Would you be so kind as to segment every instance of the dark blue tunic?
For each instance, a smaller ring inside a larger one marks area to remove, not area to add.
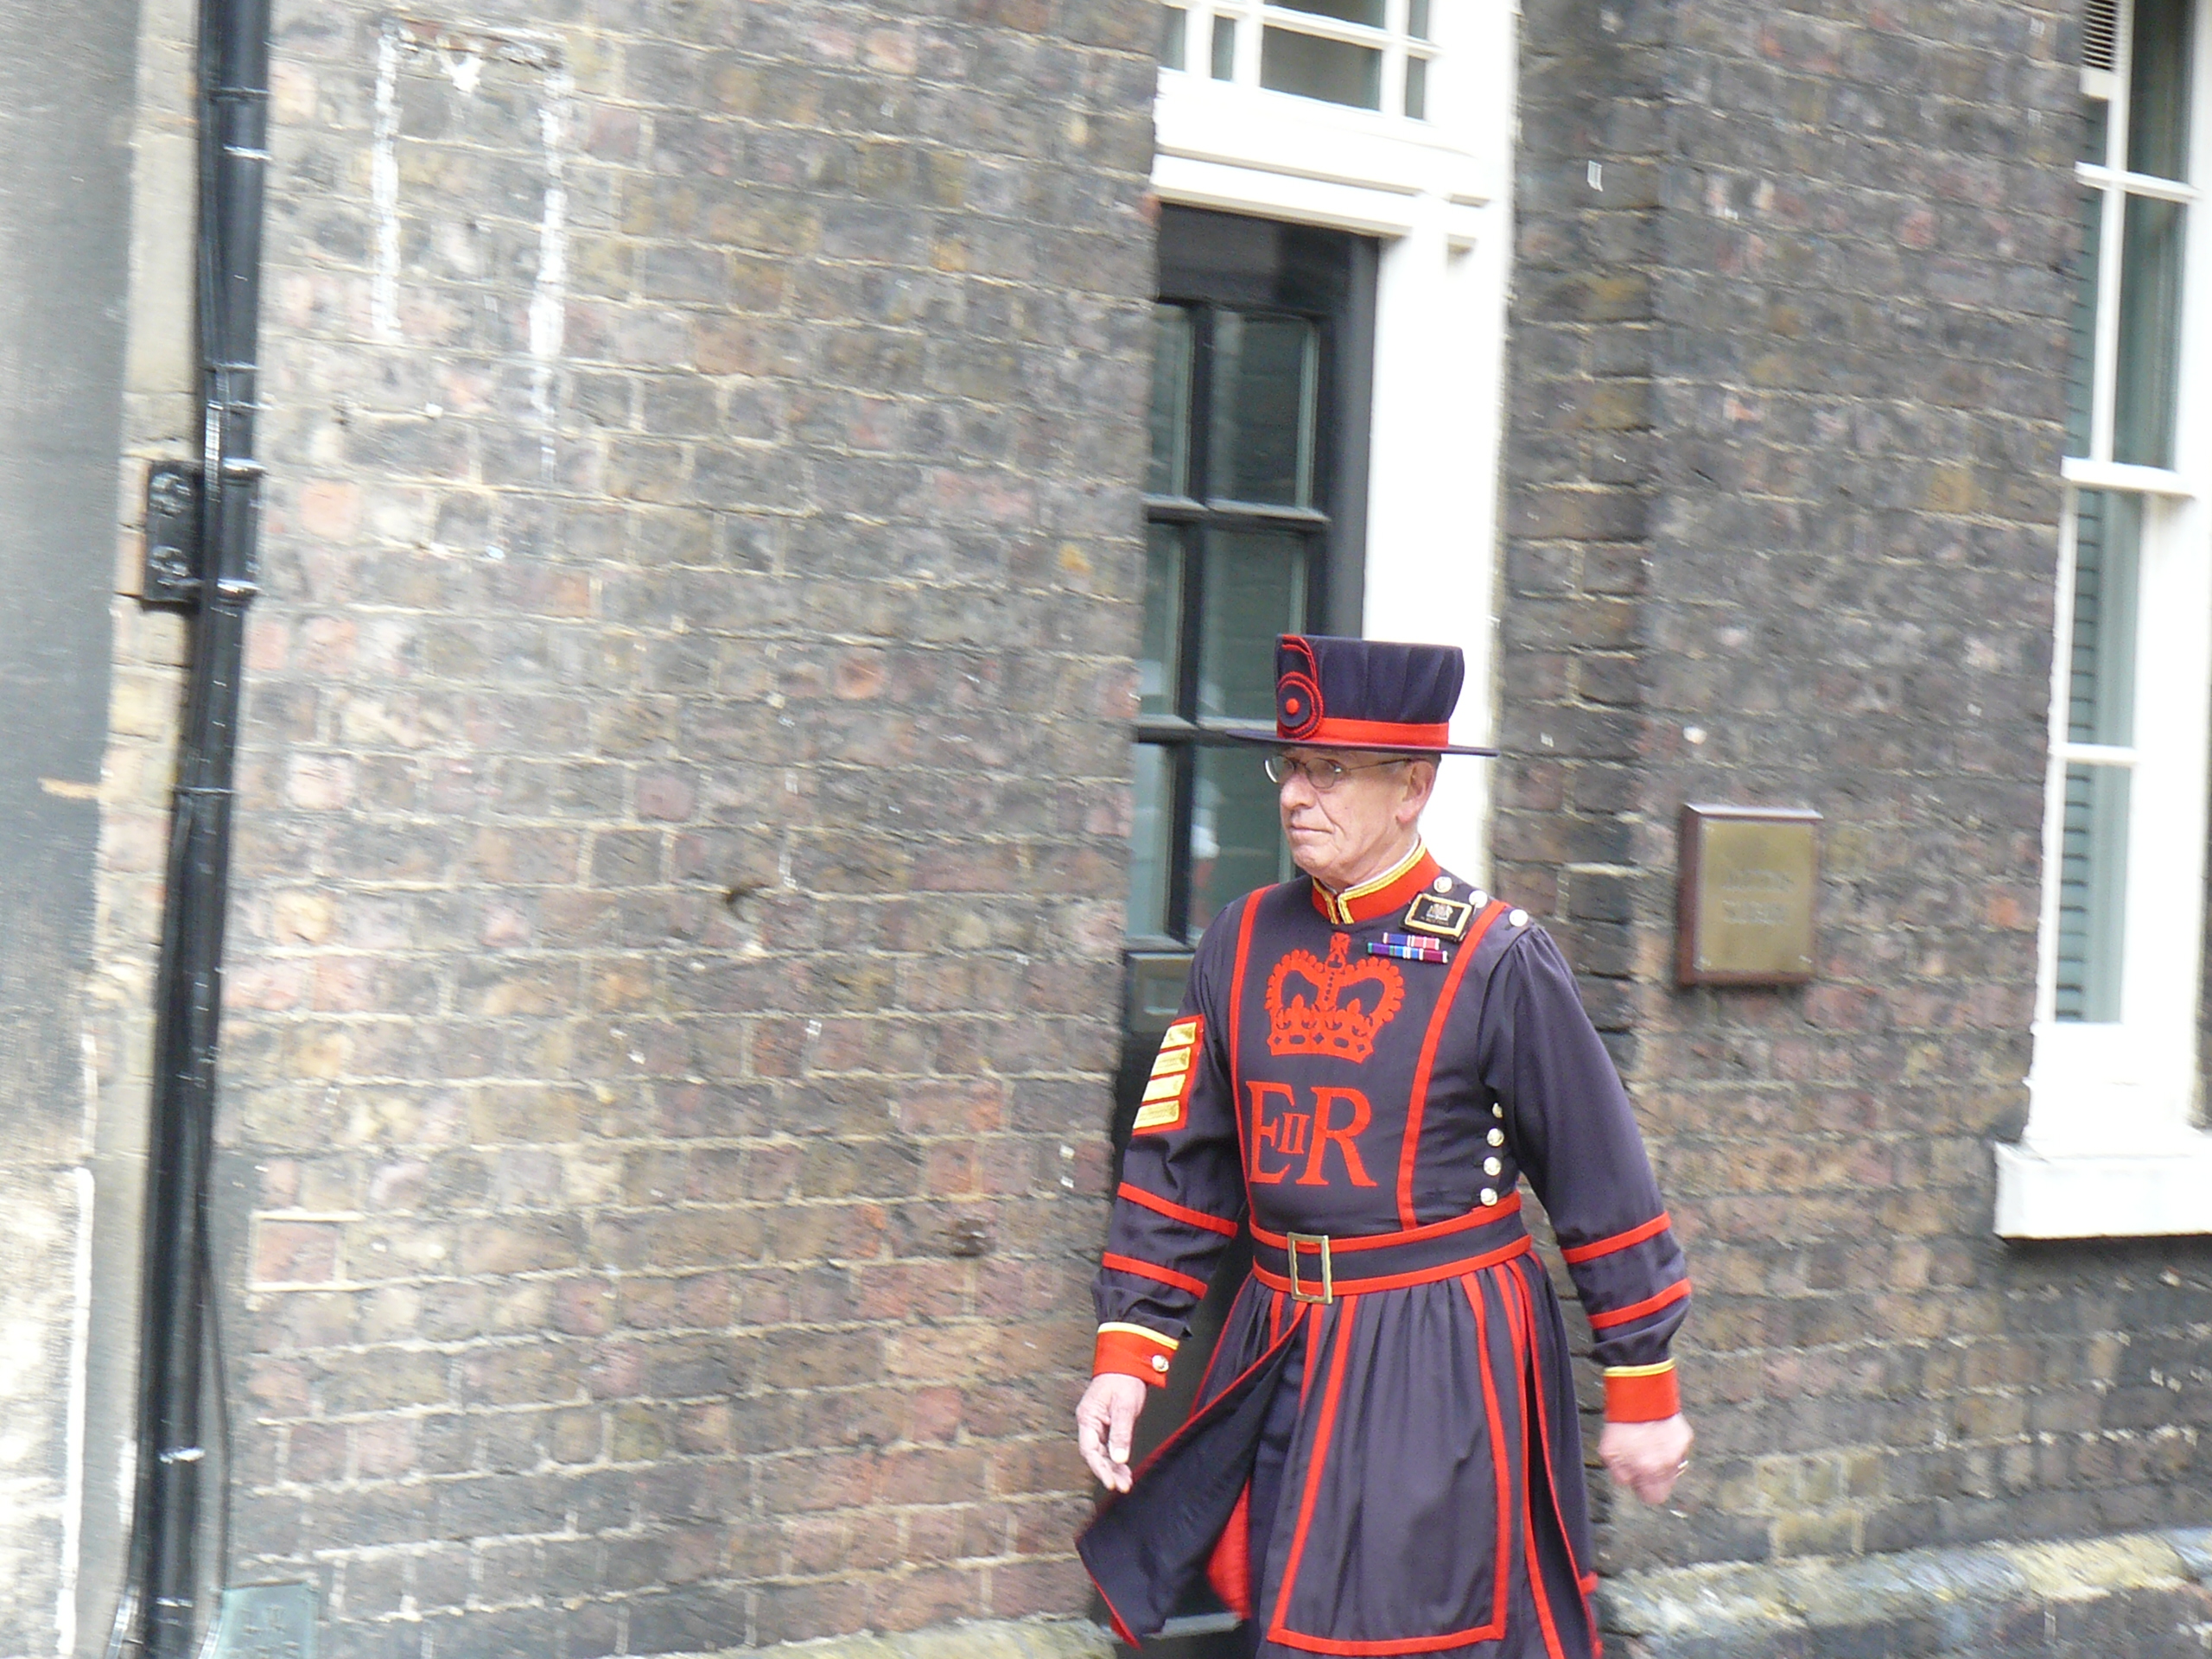
[[[1675,1408],[1669,1345],[1690,1292],[1625,1094],[1554,945],[1528,918],[1446,874],[1420,849],[1398,870],[1339,897],[1303,879],[1248,896],[1208,929],[1141,1109],[1094,1293],[1101,1324],[1098,1366],[1159,1380],[1223,1247],[1249,1228],[1255,1268],[1236,1300],[1192,1414],[1084,1534],[1079,1549],[1126,1637],[1150,1635],[1201,1571],[1251,1620],[1262,1656],[1446,1654],[1581,1659],[1598,1651],[1580,1445],[1562,1314],[1519,1214],[1521,1176],[1545,1205],[1592,1325],[1613,1416],[1651,1419]],[[1432,895],[1468,906],[1465,938],[1409,947],[1408,911]]]

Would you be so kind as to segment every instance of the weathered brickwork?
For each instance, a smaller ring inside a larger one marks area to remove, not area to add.
[[[1700,1450],[1674,1514],[1617,1505],[1604,1532],[1611,1569],[2120,1532],[2212,1516],[2212,1459],[2198,1431],[2211,1402],[2212,1253],[2201,1241],[2015,1249],[1993,1237],[1991,1143],[2018,1134],[2031,1014],[2075,120],[2074,16],[2044,7],[1949,3],[1761,7],[1700,3],[1530,6],[1524,41],[1520,264],[1511,334],[1498,882],[1555,918],[1631,1078],[1700,1291],[1681,1351]],[[1811,804],[1827,817],[1819,981],[1799,992],[1679,991],[1671,987],[1675,812],[1688,799]]]
[[[1105,1080],[1114,1056],[1151,235],[1140,201],[1149,154],[1150,14],[1140,6],[1011,0],[906,6],[576,0],[391,16],[365,3],[279,8],[267,300],[265,593],[254,614],[225,1052],[223,1228],[238,1427],[233,1580],[315,1580],[333,1656],[682,1651],[1084,1607],[1069,1541],[1086,1503],[1065,1423],[1089,1350],[1085,1282],[1101,1224]],[[125,634],[111,768],[107,951],[125,975],[144,965],[176,639],[159,620]],[[111,1043],[124,1089],[145,1033],[124,1023]]]

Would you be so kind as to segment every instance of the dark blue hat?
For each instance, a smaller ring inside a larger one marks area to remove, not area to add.
[[[1279,637],[1276,662],[1276,733],[1265,741],[1329,748],[1494,756],[1496,750],[1452,745],[1448,726],[1465,677],[1463,652],[1456,646],[1381,641],[1333,636],[1286,634]]]

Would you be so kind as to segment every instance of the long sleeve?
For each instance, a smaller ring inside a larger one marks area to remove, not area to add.
[[[1218,917],[1201,942],[1179,1015],[1166,1032],[1138,1111],[1111,1214],[1107,1244],[1092,1292],[1100,1324],[1093,1371],[1121,1371],[1160,1385],[1218,1257],[1238,1231],[1246,1208],[1228,1053],[1229,964],[1230,938],[1256,895]]]
[[[1483,1076],[1502,1103],[1516,1157],[1548,1215],[1592,1330],[1594,1357],[1605,1370],[1608,1419],[1645,1421],[1674,1414],[1679,1408],[1669,1344],[1691,1295],[1686,1262],[1672,1232],[1625,1090],[1576,992],[1571,972],[1549,936],[1532,927],[1501,958],[1486,1000],[1481,1039]]]

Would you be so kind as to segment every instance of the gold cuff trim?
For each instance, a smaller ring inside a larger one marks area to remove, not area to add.
[[[1119,1322],[1106,1322],[1097,1327],[1099,1335],[1109,1332],[1123,1333],[1144,1338],[1172,1352],[1179,1347],[1179,1340],[1163,1336],[1156,1332],[1135,1324]]]
[[[1662,1375],[1675,1369],[1675,1362],[1670,1360],[1656,1364],[1642,1366],[1605,1367],[1603,1374],[1608,1377],[1636,1377]]]

